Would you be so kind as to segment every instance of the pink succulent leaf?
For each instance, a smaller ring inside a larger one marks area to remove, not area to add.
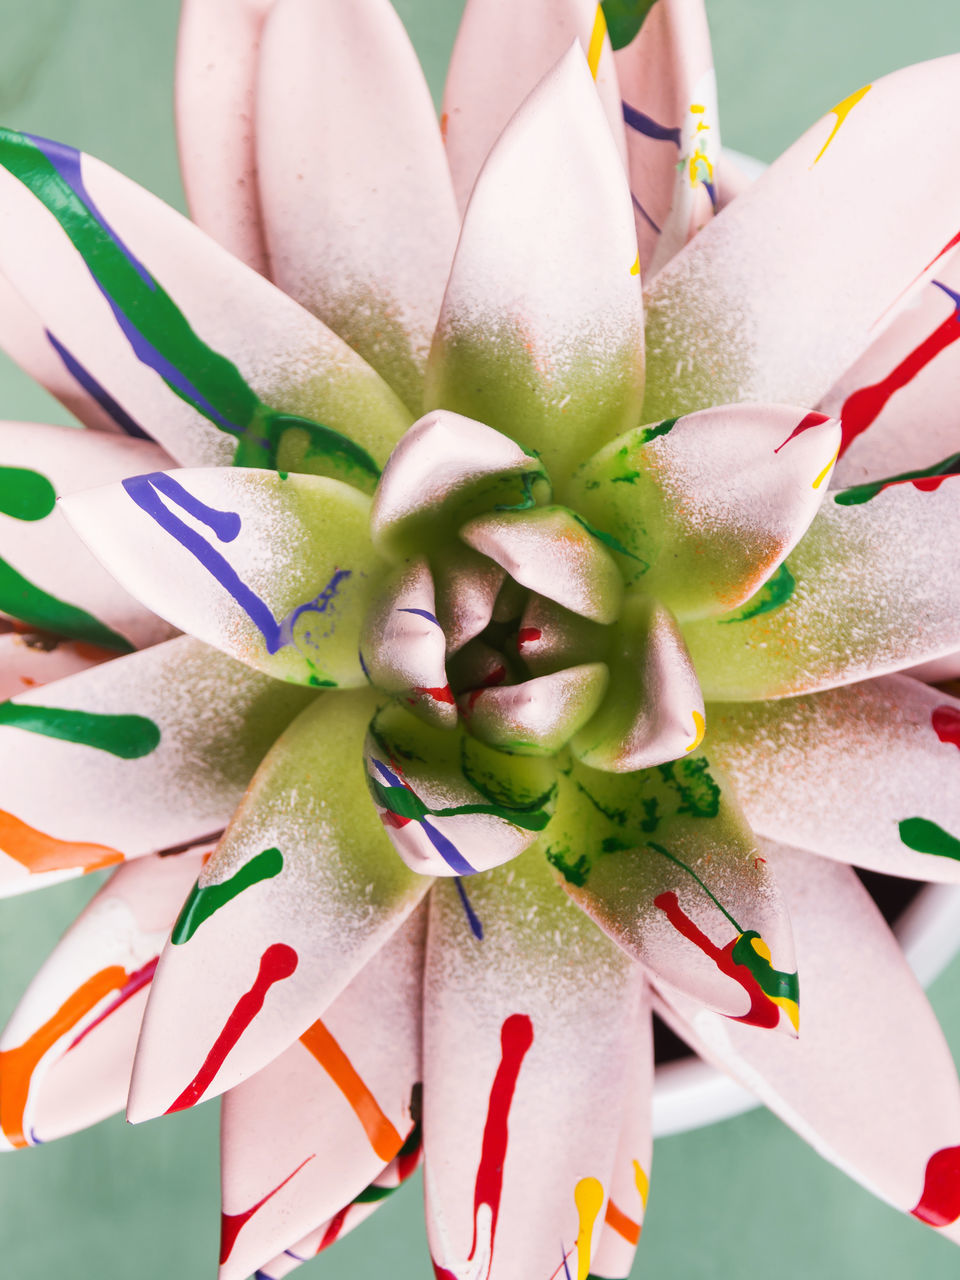
[[[500,506],[524,508],[551,497],[550,483],[539,457],[483,423],[443,410],[427,413],[405,433],[386,464],[372,504],[371,527],[374,544],[383,555],[402,561],[409,555],[442,550],[440,534],[453,534],[466,519]]]
[[[28,691],[86,670],[116,656],[115,651],[97,648],[85,642],[60,640],[46,633],[32,632],[0,622],[0,701],[10,699]]]
[[[933,275],[912,298],[909,306],[897,313],[859,360],[834,384],[821,405],[842,421],[843,443],[833,481],[834,487],[848,487],[904,473],[942,472],[959,468],[960,435],[955,415],[944,408],[954,403],[960,383],[960,348],[955,345],[960,335],[960,255],[955,250],[934,265]]]
[[[623,103],[631,188],[635,209],[642,275],[648,280],[709,221],[719,204],[718,176],[721,150],[712,51],[703,0],[659,0],[655,3],[624,4],[615,2],[606,7]]]
[[[278,0],[266,22],[257,81],[256,139],[260,190],[272,277],[283,290],[316,315],[374,367],[412,411],[421,410],[426,360],[456,242],[459,220],[440,133],[430,94],[400,18],[387,0]]]
[[[891,875],[934,881],[960,882],[960,700],[907,677],[894,675],[801,697],[762,703],[721,703],[709,707],[709,753],[732,779],[753,829],[762,837]]]
[[[602,625],[569,610],[542,595],[530,593],[525,602],[516,641],[518,654],[531,673],[536,676],[546,674],[588,661],[599,653],[605,645],[606,638]]]
[[[396,857],[366,794],[361,758],[363,739],[375,702],[368,692],[343,693],[322,697],[292,724],[266,757],[180,918],[160,961],[148,1005],[134,1072],[128,1116],[135,1122],[185,1108],[231,1088],[265,1066],[308,1029],[411,913],[432,882],[412,873]]]
[[[491,746],[516,755],[554,755],[589,723],[598,712],[610,685],[610,674],[605,662],[591,662],[572,666],[515,683],[483,687],[460,694],[456,700],[470,734]]]
[[[798,1024],[798,986],[789,918],[781,893],[732,797],[731,788],[705,756],[697,754],[639,773],[618,776],[575,764],[561,776],[555,814],[538,847],[554,868],[566,891],[604,932],[641,964],[655,980],[728,1017],[794,1035]]]
[[[620,546],[612,546],[626,581],[659,599],[682,620],[724,613],[745,603],[771,578],[806,531],[827,494],[827,481],[840,444],[840,425],[820,414],[778,405],[732,405],[707,410],[639,428],[607,445],[577,471],[572,487],[574,505],[599,531],[614,530]]]
[[[327,687],[361,685],[364,679],[357,651],[363,617],[378,588],[383,568],[372,548],[368,532],[369,500],[353,487],[328,478],[243,468],[208,468],[133,476],[114,486],[73,495],[61,504],[74,528],[117,580],[168,621],[249,665],[285,681]]]
[[[267,275],[267,256],[257,183],[255,144],[255,111],[258,58],[263,25],[275,0],[185,0],[181,11],[176,70],[176,119],[181,170],[193,221],[241,261]]]
[[[428,366],[426,407],[442,406],[485,422],[538,452],[556,484],[584,457],[638,422],[643,383],[643,310],[633,217],[625,175],[580,48],[573,48],[552,69],[506,128],[484,167],[467,208]]]
[[[456,704],[448,683],[445,665],[446,639],[437,617],[433,579],[427,561],[418,558],[392,574],[373,602],[364,622],[360,642],[361,658],[366,676],[376,688],[400,697],[422,718],[442,728],[452,729],[457,721]]]
[[[411,1133],[398,1155],[369,1186],[331,1218],[259,1269],[253,1280],[281,1280],[300,1265],[328,1248],[365,1221],[397,1190],[409,1179],[419,1166],[421,1154],[421,1136],[419,1125]]]
[[[224,465],[232,462],[333,474],[372,490],[382,463],[409,422],[409,414],[379,376],[325,326],[158,199],[98,161],[60,144],[7,130],[0,132],[0,269],[61,345],[60,355],[91,392],[118,406],[123,424],[130,420],[151,434],[182,465]]]
[[[936,566],[951,564],[955,551],[959,480],[940,477],[928,482],[871,485],[829,493],[806,534],[784,564],[753,599],[727,616],[685,624],[683,632],[707,700],[749,700],[774,698],[815,691],[895,671],[957,651],[960,646],[960,583]]]
[[[663,1002],[662,1015],[705,1059],[736,1077],[826,1158],[887,1202],[935,1226],[946,1226],[960,1218],[956,1171],[960,1138],[960,1095],[954,1063],[932,1010],[887,925],[852,870],[833,862],[765,844],[764,850],[790,900],[798,955],[804,977],[803,1032],[797,1040],[760,1035],[755,1029],[722,1019],[672,992]],[[864,993],[883,992],[882,1017]]]
[[[421,1071],[422,981],[426,912],[420,908],[397,931],[322,1016],[274,1062],[224,1095],[221,1124],[223,1219],[219,1280],[243,1280],[254,1270],[348,1206],[394,1160],[418,1120]]]
[[[157,959],[184,898],[202,866],[203,849],[168,857],[151,856],[118,868],[83,911],[36,974],[0,1038],[0,1146],[17,1148],[51,1141],[96,1123],[125,1107],[141,1018]]]
[[[586,1275],[600,1238],[619,1138],[622,1099],[633,1081],[642,980],[638,967],[599,933],[558,890],[543,859],[533,851],[509,866],[471,879],[467,885],[472,916],[481,925],[482,939],[468,918],[455,883],[439,882],[431,894],[425,989],[424,1054],[424,1134],[427,1229],[436,1274],[444,1280],[480,1275],[500,1280],[519,1275],[548,1277],[568,1263],[572,1274]]]
[[[442,119],[448,158],[460,209],[466,208],[480,170],[502,132],[525,99],[576,40],[586,56],[617,150],[626,158],[620,87],[601,7],[593,0],[529,0],[520,7],[509,0],[467,0],[451,57],[444,94]]]
[[[591,1266],[592,1273],[607,1280],[625,1280],[630,1275],[644,1220],[649,1189],[653,1143],[651,1117],[654,1064],[650,990],[646,988],[642,995],[633,1049],[620,1109],[621,1130],[609,1186],[607,1204],[598,1244]]]
[[[460,650],[483,631],[491,620],[498,596],[506,580],[505,572],[496,564],[458,541],[436,548],[432,558],[438,596],[436,615],[445,636],[447,655]]]
[[[400,857],[416,873],[448,877],[470,875],[508,861],[530,846],[549,823],[556,787],[556,769],[552,760],[505,754],[470,736],[462,726],[452,731],[427,724],[397,704],[387,704],[373,716],[364,750],[368,788],[385,830]]]
[[[57,507],[57,497],[79,489],[116,482],[135,471],[169,466],[170,458],[154,445],[103,432],[37,424],[0,422],[0,612],[31,628],[43,630],[110,651],[127,651],[170,638],[174,630],[125,591],[78,539]]]
[[[0,895],[7,896],[78,876],[93,869],[152,853],[193,845],[223,830],[262,757],[277,736],[315,694],[268,679],[191,638],[181,638],[86,670],[0,705]]]
[[[83,371],[76,368],[62,346],[4,276],[0,274],[0,348],[36,382],[56,398],[85,426],[99,430],[117,431],[125,429],[132,435],[144,435],[134,422],[124,419],[117,405],[104,406],[104,398],[88,379],[83,379]]]
[[[570,747],[575,756],[593,769],[624,773],[650,768],[687,755],[699,746],[705,727],[703,698],[680,631],[668,610],[647,597],[632,594],[627,597],[622,614],[614,628],[612,644],[606,654],[610,678],[606,693],[593,718],[574,736]]]
[[[623,580],[615,560],[607,547],[610,543],[609,535],[595,531],[570,509],[559,504],[523,510],[498,510],[469,520],[460,530],[460,536],[466,544],[501,566],[513,581],[594,622],[608,624],[618,617],[623,597]]]
[[[900,70],[849,96],[813,127],[659,273],[648,291],[646,420],[653,421],[726,402],[775,401],[814,407],[876,337],[877,328],[952,242],[957,233],[960,177],[941,161],[960,141],[960,124],[953,109],[958,60],[948,57]],[[912,144],[897,153],[898,200],[889,199],[890,131],[909,118]]]

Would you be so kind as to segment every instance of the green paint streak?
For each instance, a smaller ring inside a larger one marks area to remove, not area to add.
[[[706,757],[702,756],[691,759],[679,759],[656,767],[664,782],[675,788],[682,802],[676,812],[699,818],[715,818],[720,810],[721,789],[709,772],[709,763]]]
[[[741,934],[734,946],[731,954],[733,961],[746,967],[750,972],[765,995],[769,998],[785,998],[799,1004],[799,984],[797,971],[790,973],[774,969],[771,962],[757,953],[752,944],[754,939],[763,941],[757,931],[748,931]]]
[[[51,482],[39,472],[24,468],[0,466],[0,512],[13,518],[24,521],[38,521],[51,514],[56,504],[56,492]]]
[[[887,487],[901,483],[945,478],[960,473],[960,453],[956,453],[929,467],[901,473],[884,479],[853,486],[832,494],[835,503],[839,505],[860,505],[872,499]]]
[[[84,610],[61,600],[33,584],[5,561],[0,560],[0,611],[38,630],[49,631],[61,636],[128,653],[133,651],[133,647],[126,639]]]
[[[143,716],[131,714],[111,715],[7,701],[0,704],[0,724],[107,752],[122,759],[139,759],[152,753],[161,741],[161,730],[155,722]]]
[[[602,0],[602,6],[613,50],[618,50],[630,44],[637,35],[656,0]]]
[[[653,842],[647,842],[647,847],[664,857],[687,873],[699,886],[734,927],[740,935],[744,933],[735,919],[703,881],[690,867],[675,855],[662,846]]]
[[[550,798],[549,793],[526,805],[516,807],[490,803],[434,808],[430,808],[414,793],[406,788],[385,786],[378,778],[370,777],[370,784],[377,801],[384,809],[401,817],[421,822],[425,817],[443,818],[470,815],[496,816],[524,830],[541,831],[546,827],[550,816],[544,806]]]
[[[916,852],[960,860],[960,841],[936,823],[923,818],[915,817],[904,820],[899,823],[899,832],[902,842]]]
[[[637,432],[635,439],[630,443],[634,446],[648,444],[653,440],[670,432],[679,420],[679,416],[662,421],[656,425],[646,427]]]
[[[270,848],[255,856],[226,881],[201,888],[198,881],[186,901],[172,932],[171,941],[174,945],[181,945],[189,941],[203,923],[227,903],[257,883],[276,877],[283,870],[283,856],[277,848]]]
[[[577,887],[582,887],[587,883],[592,865],[592,861],[587,854],[582,853],[574,861],[570,851],[551,847],[546,850],[546,858],[563,876],[566,881]]]
[[[631,551],[618,539],[613,535],[603,530],[596,528],[575,512],[571,512],[576,522],[582,527],[593,537],[611,549],[643,565],[645,569],[650,567],[644,560]]]
[[[494,506],[495,511],[519,511],[528,510],[537,505],[534,493],[534,485],[538,482],[543,482],[545,478],[542,471],[522,473],[517,477],[522,486],[522,495],[519,501],[514,504],[501,503]]]
[[[746,621],[761,615],[777,610],[789,601],[795,591],[796,581],[785,562],[759,591],[747,601],[740,611],[733,615],[718,620],[725,624]]]
[[[342,434],[318,423],[278,412],[262,402],[233,363],[202,341],[169,295],[145,269],[130,258],[102,221],[33,142],[16,131],[0,128],[0,163],[40,201],[59,223],[111,305],[140,337],[140,350],[133,346],[138,359],[156,370],[170,390],[218,428],[238,438],[235,465],[274,468],[281,439],[291,427],[308,433],[310,454],[326,457],[347,481],[369,492],[375,487],[380,471],[368,453]]]

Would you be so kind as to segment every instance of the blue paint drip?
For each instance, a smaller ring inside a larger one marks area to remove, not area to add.
[[[568,1264],[568,1255],[561,1240],[561,1248],[564,1272],[565,1274],[565,1280],[572,1280],[572,1279]]]
[[[942,282],[937,280],[930,280],[933,285],[944,292],[954,303],[959,317],[960,315],[960,294]]]
[[[418,608],[407,608],[406,607],[397,609],[398,612],[408,613],[419,616],[439,627],[440,625],[435,615],[427,610]]]
[[[717,194],[715,184],[702,178],[701,182],[703,186],[707,191],[711,202],[713,212],[716,213],[719,207]]]
[[[151,438],[79,361],[49,330],[45,330],[45,336],[56,352],[67,371],[87,394],[95,401],[123,432],[132,437],[150,440]]]
[[[484,936],[483,926],[469,900],[461,879],[458,877],[455,882],[462,904],[473,934],[478,940],[482,941]]]
[[[638,199],[635,194],[632,194],[632,199],[635,207],[644,219],[657,235],[661,234],[661,228],[655,222]]]
[[[665,141],[674,143],[679,150],[682,145],[682,135],[680,127],[670,127],[661,124],[623,100],[622,105],[624,121],[628,127],[656,141]]]
[[[430,824],[426,817],[410,820],[418,822],[432,845],[456,875],[475,874],[477,870],[472,867],[449,838]],[[382,762],[372,757],[372,762],[389,787],[411,790],[396,773]]]
[[[268,653],[274,655],[280,648],[293,643],[293,626],[306,611],[325,613],[334,599],[342,581],[351,576],[351,571],[337,569],[319,596],[300,605],[278,621],[267,604],[244,582],[230,563],[198,532],[187,525],[165,505],[160,495],[164,495],[192,516],[208,526],[220,541],[231,541],[240,533],[241,521],[239,513],[219,511],[204,504],[169,475],[157,472],[122,480],[123,488],[138,506],[197,559],[232,597],[261,633]]]

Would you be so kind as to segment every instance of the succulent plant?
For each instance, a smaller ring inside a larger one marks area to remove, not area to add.
[[[387,0],[186,0],[180,41],[179,125],[193,225],[108,167],[65,145],[0,131],[0,340],[86,429],[0,424],[0,609],[9,621],[0,641],[0,886],[8,895],[118,864],[28,989],[0,1041],[0,1132],[11,1149],[49,1141],[124,1107],[140,1121],[224,1094],[222,1280],[277,1280],[360,1222],[424,1160],[428,1236],[438,1280],[627,1276],[641,1232],[651,1166],[652,1011],[882,1198],[954,1239],[960,1214],[960,1084],[939,1027],[894,938],[849,864],[918,880],[960,882],[960,701],[932,683],[960,676],[960,579],[951,570],[960,480],[952,408],[960,325],[960,179],[942,159],[958,141],[955,58],[910,68],[851,94],[749,186],[720,150],[707,27],[699,0],[469,0],[451,64],[441,129],[405,31]],[[907,138],[892,191],[884,160],[892,128]]]

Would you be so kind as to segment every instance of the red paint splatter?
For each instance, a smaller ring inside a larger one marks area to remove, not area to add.
[[[382,823],[386,826],[396,829],[401,829],[413,820],[388,810],[384,810],[380,815]]]
[[[315,1156],[311,1154],[281,1182],[248,1210],[232,1215],[224,1213],[221,1216],[221,1240],[219,1261],[221,1266],[227,1261],[235,1245],[239,1232],[255,1213],[284,1187]]]
[[[73,1049],[92,1031],[119,1007],[152,981],[160,957],[154,957],[138,970],[130,974],[128,980],[111,1003],[77,1035],[67,1048],[67,1052]]]
[[[929,1225],[940,1228],[950,1225],[960,1217],[960,1145],[938,1150],[929,1159],[926,1168],[923,1192],[919,1202],[910,1212],[915,1217]]]
[[[759,864],[761,863],[766,864],[767,860],[762,856],[758,856],[754,858],[754,864],[755,870],[759,870]]]
[[[507,1154],[509,1113],[523,1060],[534,1040],[532,1020],[527,1015],[515,1014],[507,1018],[501,1027],[501,1059],[491,1088],[475,1187],[473,1242],[469,1256],[472,1261],[477,1247],[477,1219],[481,1205],[487,1205],[491,1211],[490,1247],[492,1255],[500,1204],[505,1159]]]
[[[542,638],[542,630],[534,627],[521,627],[518,633],[517,642],[518,651],[521,651],[525,645],[534,643],[538,641]]]
[[[448,684],[442,687],[416,687],[415,692],[422,695],[427,696],[438,702],[448,704],[455,704],[455,698]]]
[[[738,939],[733,940],[721,948],[717,947],[680,908],[675,891],[666,891],[654,899],[654,905],[664,911],[673,927],[711,959],[723,973],[741,985],[751,1001],[751,1007],[745,1015],[732,1016],[732,1020],[767,1029],[773,1029],[779,1024],[780,1008],[767,998],[754,977],[745,966],[734,961],[731,955]]]
[[[806,431],[821,424],[830,420],[828,416],[818,412],[809,412],[794,429],[791,433],[773,452],[776,454],[796,437]]]
[[[960,709],[949,705],[941,705],[934,708],[931,719],[932,726],[941,742],[951,744],[960,749]]]
[[[436,1261],[431,1258],[435,1280],[459,1280],[455,1273],[439,1265]]]
[[[347,1214],[352,1206],[352,1202],[345,1206],[330,1220],[315,1253],[318,1254],[335,1242],[341,1233]]]
[[[841,457],[857,437],[875,421],[895,392],[905,386],[942,351],[960,338],[960,308],[956,310],[880,382],[857,390],[846,399],[841,412],[842,442],[840,452]]]
[[[298,955],[292,947],[278,943],[270,946],[262,955],[257,976],[252,987],[241,996],[196,1076],[165,1112],[169,1114],[194,1105],[210,1085],[229,1054],[253,1020],[261,1010],[270,987],[275,983],[291,976],[298,965]]]
[[[488,689],[502,684],[507,674],[506,668],[501,665],[496,667],[483,678],[481,686],[469,692],[466,709],[467,714],[473,710],[477,700]]]

